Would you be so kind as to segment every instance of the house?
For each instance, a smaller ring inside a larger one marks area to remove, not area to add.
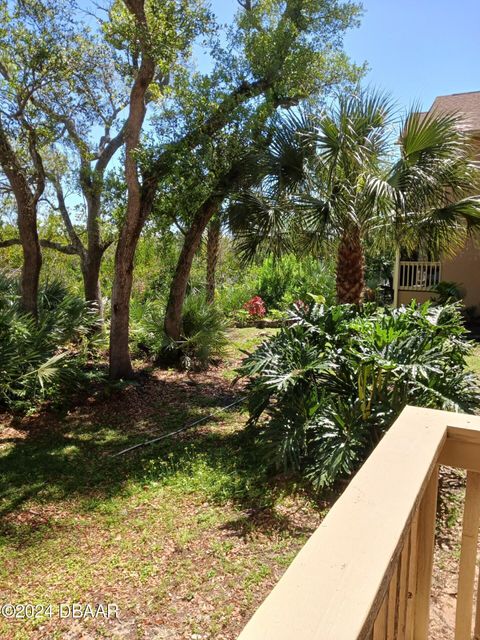
[[[432,289],[440,282],[452,282],[457,285],[466,307],[474,310],[476,314],[480,314],[480,242],[468,240],[462,250],[453,257],[440,257],[437,261],[417,259],[403,259],[407,256],[397,255],[394,274],[394,305],[399,306],[408,303],[414,299],[421,303],[433,297]],[[476,160],[480,161],[480,91],[436,97],[434,102],[429,112],[456,113],[462,116],[465,130],[471,136],[478,151],[476,155]]]

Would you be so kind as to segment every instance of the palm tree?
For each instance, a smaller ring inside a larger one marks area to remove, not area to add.
[[[238,201],[243,208],[244,226],[237,231],[239,249],[248,259],[262,246],[274,251],[299,246],[305,251],[306,241],[334,245],[337,253],[336,290],[338,302],[360,304],[364,289],[364,256],[366,244],[420,249],[425,247],[431,252],[453,251],[462,243],[470,230],[480,226],[480,204],[478,198],[470,196],[478,181],[478,173],[471,160],[471,146],[461,127],[461,120],[455,115],[434,113],[426,115],[411,111],[400,123],[400,132],[394,135],[398,124],[394,107],[387,95],[371,91],[340,97],[331,112],[320,117],[317,124],[309,120],[310,129],[295,134],[295,140],[285,140],[283,154],[288,155],[287,144],[292,146],[291,158],[298,163],[290,170],[297,178],[294,183],[297,192],[283,191],[280,195],[266,191],[243,194]],[[395,145],[399,158],[393,161]],[[305,153],[298,151],[299,139]]]
[[[390,99],[385,94],[371,93],[340,97],[332,113],[324,116],[310,137],[309,144],[315,144],[317,151],[313,167],[313,189],[305,200],[307,211],[307,226],[311,226],[318,236],[334,238],[337,243],[337,258],[336,281],[337,298],[340,303],[360,303],[364,288],[364,243],[368,239],[372,228],[378,221],[384,201],[379,197],[377,179],[381,175],[386,156],[389,152],[393,111]]]
[[[226,212],[226,223],[235,240],[238,252],[246,263],[251,261],[263,251],[277,255],[293,250],[294,229],[298,224],[297,195],[308,190],[310,173],[306,170],[315,155],[315,146],[307,139],[313,130],[313,122],[308,114],[290,111],[286,114],[273,120],[270,131],[270,144],[259,152],[255,158],[257,175],[257,180],[253,187],[231,194]]]
[[[400,158],[390,166],[385,182],[385,193],[391,204],[390,215],[385,218],[383,226],[389,225],[395,246],[411,251],[418,250],[437,255],[446,254],[453,255],[465,242],[469,233],[480,225],[479,186],[479,172],[473,160],[472,142],[463,130],[461,117],[455,114],[421,113],[413,111],[406,116],[402,123],[399,138]]]

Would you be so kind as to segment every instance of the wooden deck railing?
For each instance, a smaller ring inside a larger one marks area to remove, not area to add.
[[[441,279],[441,262],[423,261],[401,261],[399,264],[399,290],[429,291],[439,283]]]
[[[407,407],[362,467],[316,531],[304,546],[279,582],[257,611],[239,636],[240,640],[427,640],[429,636],[429,610],[433,562],[439,464],[467,469],[467,486],[464,513],[458,587],[455,640],[472,640],[472,626],[475,640],[480,639],[480,594],[478,595],[474,622],[474,598],[480,506],[480,417],[412,407]]]

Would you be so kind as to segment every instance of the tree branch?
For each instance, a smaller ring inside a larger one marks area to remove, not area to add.
[[[79,255],[75,248],[71,245],[64,245],[57,242],[44,239],[40,239],[40,244],[43,248],[47,248],[55,250],[65,254],[72,255]],[[6,240],[0,241],[0,249],[6,248],[17,245],[21,245],[21,242],[19,238],[11,238]]]
[[[38,150],[37,143],[37,134],[33,127],[24,120],[24,125],[27,129],[28,133],[28,142],[30,155],[35,168],[36,178],[36,182],[35,191],[33,195],[34,204],[36,206],[45,189],[45,171],[42,158]]]
[[[0,118],[0,164],[10,184],[18,204],[20,202],[27,202],[33,198],[33,194],[31,190],[23,167],[10,141],[7,133]]]
[[[49,173],[48,177],[55,189],[57,197],[58,207],[69,238],[72,245],[78,254],[83,256],[85,252],[85,248],[72,223],[66,204],[63,190],[60,179],[54,173]]]
[[[172,221],[174,225],[179,231],[184,237],[186,233],[186,232],[185,228],[180,225],[176,217],[173,217]]]
[[[125,122],[116,136],[107,143],[100,155],[97,161],[95,166],[95,170],[100,173],[103,173],[111,159],[118,149],[124,144],[127,127],[127,122]]]
[[[101,248],[102,254],[115,242],[115,238],[110,238],[106,240],[101,244]]]
[[[21,245],[21,243],[19,238],[11,238],[6,240],[0,241],[0,249],[5,248],[6,248],[17,245]]]
[[[40,245],[44,248],[54,249],[55,250],[68,255],[79,255],[75,247],[71,245],[64,245],[60,243],[44,239],[40,239]]]
[[[247,11],[250,11],[252,8],[252,1],[250,0],[238,0],[238,4],[242,7]]]

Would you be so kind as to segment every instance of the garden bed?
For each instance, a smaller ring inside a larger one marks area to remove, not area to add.
[[[111,390],[111,395],[92,396],[63,416],[45,412],[21,419],[3,416],[0,449],[2,467],[0,512],[1,516],[0,575],[3,602],[53,604],[79,602],[86,604],[111,603],[119,607],[118,619],[77,620],[46,616],[30,621],[0,619],[0,638],[7,640],[81,640],[100,638],[191,640],[233,640],[325,515],[330,503],[319,501],[284,477],[268,478],[261,470],[257,455],[243,432],[246,416],[241,404],[230,411],[221,411],[203,426],[115,459],[111,455],[131,445],[176,429],[186,422],[220,409],[243,395],[243,388],[230,385],[243,350],[251,350],[271,332],[250,328],[230,331],[230,356],[224,365],[196,375],[163,370],[144,371],[144,382]],[[444,546],[450,532],[441,531],[434,578],[433,609],[435,640],[451,628],[456,586],[451,581],[458,558],[457,544]],[[454,537],[460,512],[449,518]],[[478,372],[478,349],[468,364]],[[443,597],[444,583],[452,584]]]
[[[28,603],[113,603],[119,606],[119,619],[75,620],[44,617],[32,622],[0,620],[0,638],[7,640],[118,638],[147,638],[233,640],[318,524],[327,505],[316,501],[282,477],[270,482],[260,470],[254,451],[246,446],[242,431],[246,416],[241,406],[219,414],[201,427],[149,447],[113,459],[110,455],[132,444],[175,429],[184,423],[227,405],[242,394],[242,389],[230,386],[241,349],[251,350],[269,331],[232,330],[229,363],[199,375],[159,370],[147,372],[144,385],[128,384],[121,390],[113,390],[111,397],[91,397],[64,416],[44,413],[18,420],[3,415],[1,448],[2,480],[0,565],[3,602]]]

